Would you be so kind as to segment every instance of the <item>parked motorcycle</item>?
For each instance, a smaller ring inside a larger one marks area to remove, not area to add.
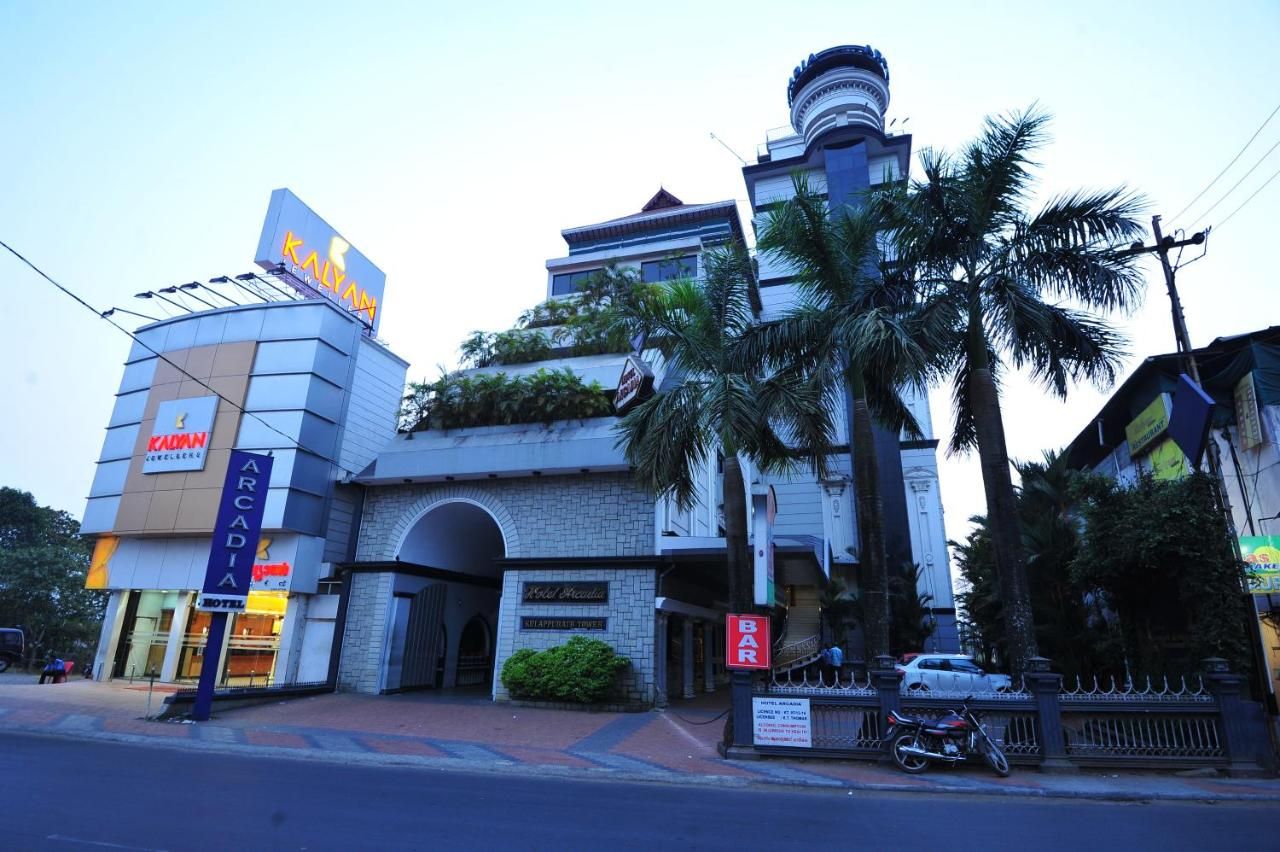
[[[980,756],[999,776],[1006,777],[1009,773],[1009,763],[1003,751],[989,735],[968,705],[967,698],[958,711],[954,710],[935,721],[906,716],[893,710],[888,714],[889,732],[886,738],[895,764],[903,771],[913,774],[923,773],[932,761],[953,764]]]

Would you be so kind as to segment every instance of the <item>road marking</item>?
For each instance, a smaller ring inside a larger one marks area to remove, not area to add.
[[[139,850],[139,852],[166,852],[166,850],[149,847],[140,847],[101,841],[97,841],[54,834],[46,837],[47,840],[117,849],[132,850]]]

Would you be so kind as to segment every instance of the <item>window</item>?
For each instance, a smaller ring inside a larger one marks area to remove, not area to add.
[[[972,662],[965,660],[956,660],[952,662],[952,670],[966,674],[981,675],[985,675],[985,671]]]
[[[695,277],[697,273],[697,255],[689,255],[683,257],[652,261],[642,263],[642,281],[646,283],[661,282],[683,277]]]
[[[581,271],[554,275],[552,281],[552,296],[568,295],[578,292],[583,288],[590,277],[600,271],[597,269]]]

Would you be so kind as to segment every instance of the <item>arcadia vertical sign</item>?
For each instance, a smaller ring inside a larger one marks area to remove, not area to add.
[[[196,609],[215,612],[244,612],[251,585],[273,460],[270,456],[232,450],[213,535],[209,561],[201,594]]]

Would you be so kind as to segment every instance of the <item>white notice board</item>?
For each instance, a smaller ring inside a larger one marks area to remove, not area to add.
[[[806,698],[771,698],[753,697],[753,719],[754,745],[812,748],[810,700]]]

